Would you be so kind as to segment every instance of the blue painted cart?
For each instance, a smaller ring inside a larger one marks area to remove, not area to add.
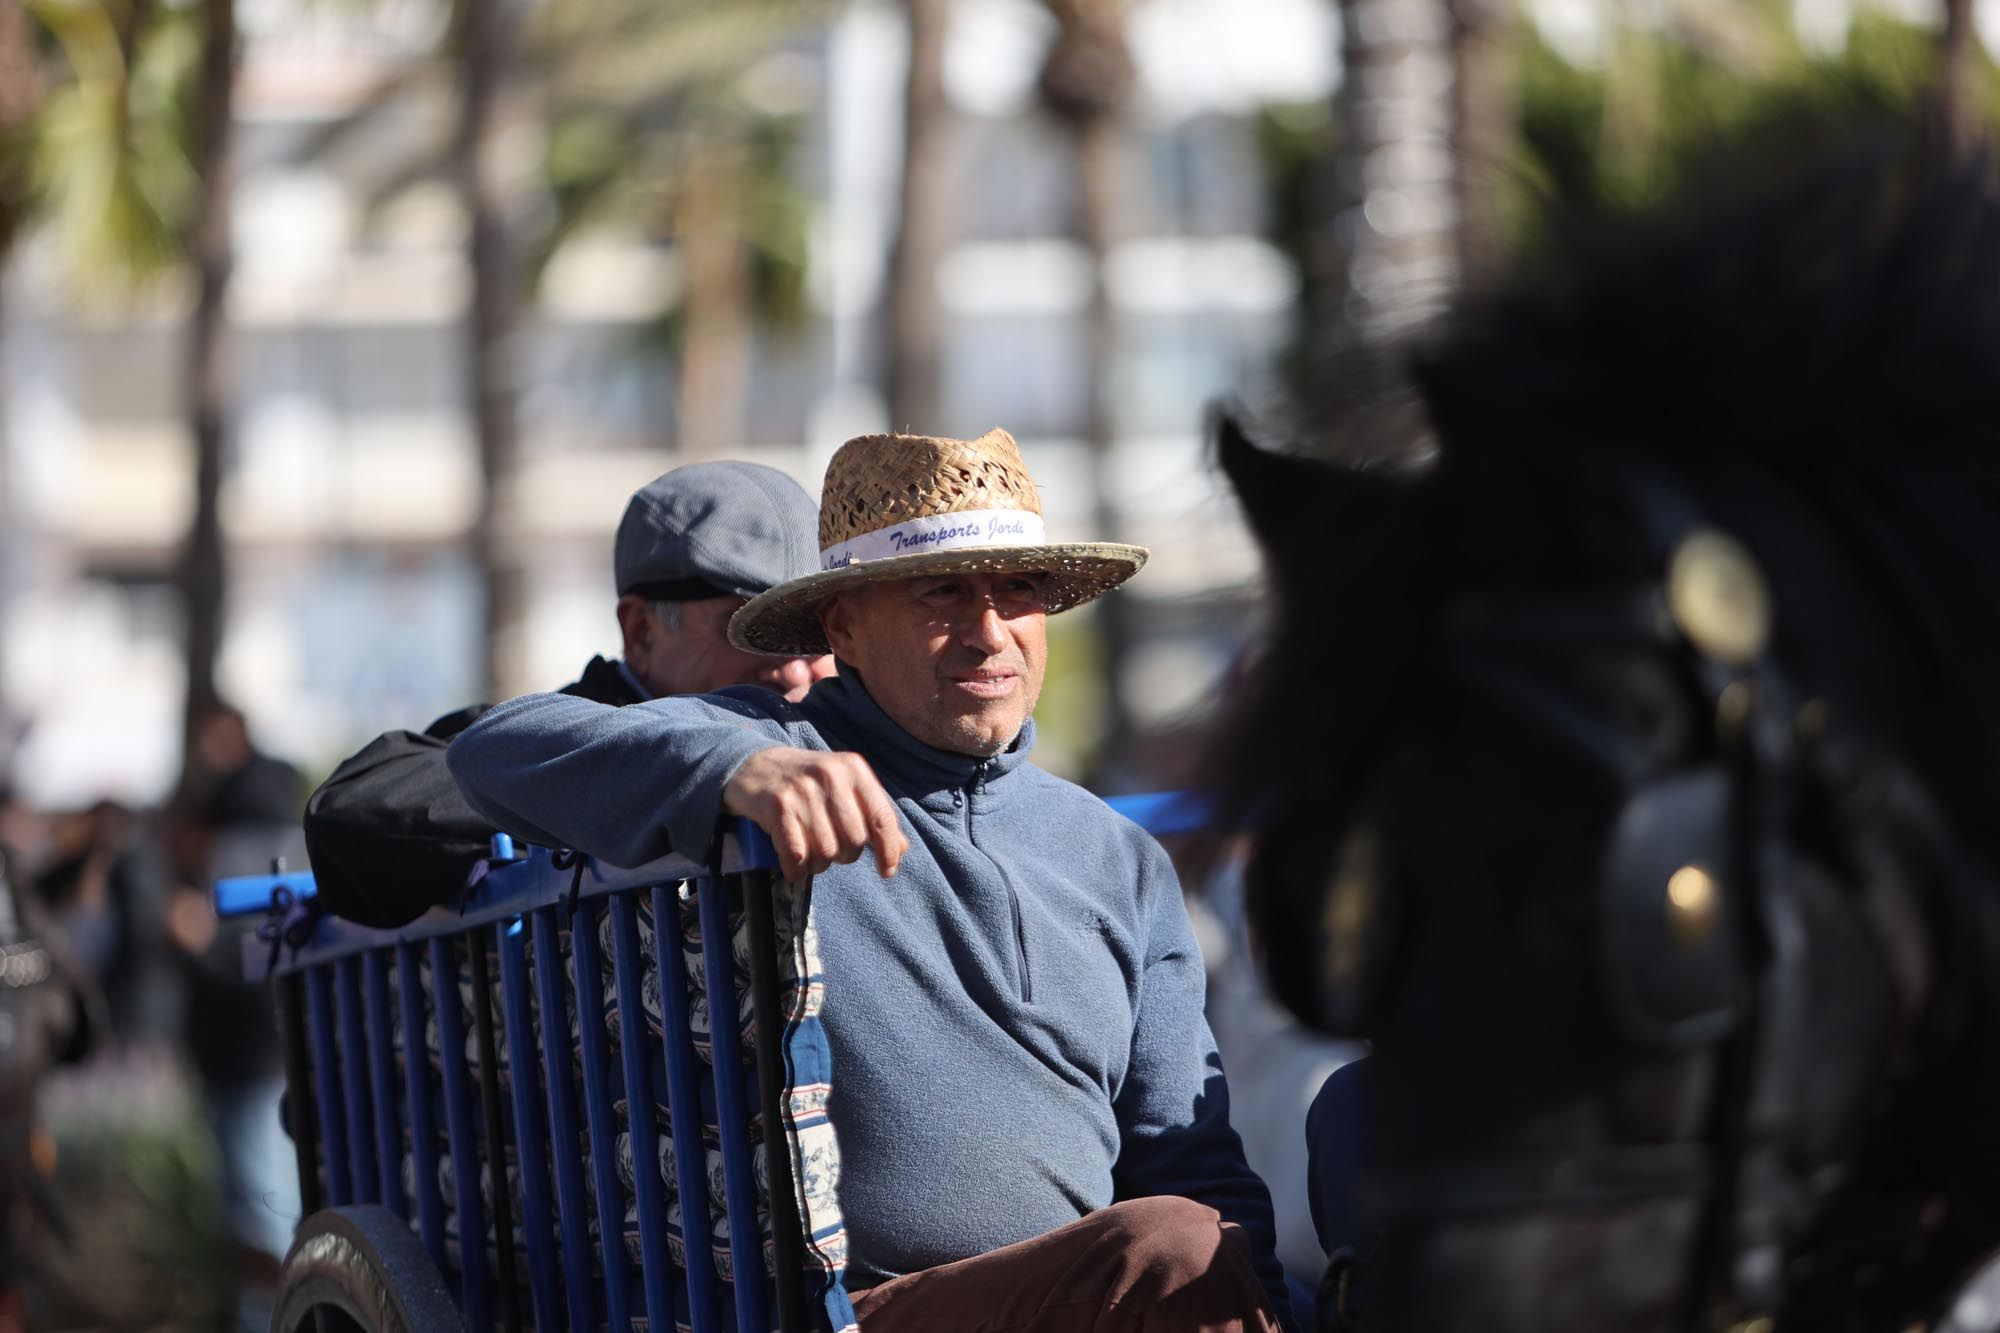
[[[821,997],[808,886],[783,882],[763,834],[738,820],[707,866],[674,857],[628,871],[537,848],[518,852],[502,834],[460,911],[437,911],[398,931],[376,931],[313,913],[310,874],[255,876],[217,885],[221,913],[268,915],[245,965],[272,983],[285,1054],[287,1127],[296,1146],[305,1212],[284,1270],[273,1333],[429,1333],[448,1330],[686,1330],[690,1333],[850,1333],[854,1315],[842,1285],[846,1241],[835,1196],[837,1149],[826,1113],[832,1070],[817,1015]],[[1112,804],[1162,836],[1199,828],[1208,813],[1198,800],[1172,794],[1115,799]]]
[[[305,1214],[286,1265],[272,1329],[412,1333],[449,1329],[686,1329],[694,1333],[842,1330],[853,1320],[840,1280],[845,1240],[832,1190],[838,1164],[825,1111],[828,1078],[807,887],[782,882],[763,836],[745,823],[719,842],[713,867],[673,858],[628,871],[537,849],[518,855],[503,836],[460,912],[439,912],[386,933],[312,914],[310,875],[267,875],[218,885],[219,909],[270,915],[248,965],[271,978],[286,1055],[286,1124],[296,1146]]]

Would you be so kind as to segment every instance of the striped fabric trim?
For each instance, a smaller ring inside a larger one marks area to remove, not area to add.
[[[818,1276],[808,1275],[827,1327],[834,1333],[858,1333],[858,1322],[843,1281],[848,1253],[848,1238],[838,1198],[840,1158],[837,1140],[827,1110],[832,1078],[832,1058],[821,1016],[825,985],[812,909],[811,885],[780,882],[776,910],[787,1016],[783,1047],[786,1064],[785,1117],[796,1203],[803,1225],[807,1265],[818,1269]]]

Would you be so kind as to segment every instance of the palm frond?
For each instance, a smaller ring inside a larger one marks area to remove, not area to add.
[[[118,293],[156,277],[179,261],[199,185],[187,149],[184,93],[199,61],[199,38],[190,15],[162,10],[137,39],[128,71],[117,27],[99,7],[32,0],[37,18],[47,21],[70,66],[71,79],[50,91],[35,118],[27,161],[30,202],[50,228],[64,272],[79,290],[89,295]]]
[[[550,97],[557,102],[576,100],[627,107],[660,96],[664,91],[704,81],[723,81],[740,73],[754,58],[830,16],[837,7],[828,0],[761,0],[755,4],[705,5],[695,9],[668,12],[651,22],[620,33],[618,40],[602,45],[590,44],[553,52],[548,82]]]
[[[294,163],[321,161],[346,148],[352,141],[375,131],[411,99],[441,90],[449,84],[450,72],[436,55],[427,53],[401,60],[379,73],[356,101],[355,105],[304,134],[290,149],[287,156]]]

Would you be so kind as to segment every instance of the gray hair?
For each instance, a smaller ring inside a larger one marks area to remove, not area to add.
[[[681,604],[676,601],[653,601],[648,603],[649,609],[664,631],[670,634],[678,635],[683,627],[683,614]]]

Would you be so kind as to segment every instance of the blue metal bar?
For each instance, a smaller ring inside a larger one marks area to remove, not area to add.
[[[641,1240],[641,1272],[650,1328],[661,1331],[675,1326],[663,1191],[659,1175],[657,1142],[652,1112],[654,1100],[648,1069],[648,1023],[642,1001],[642,965],[633,893],[613,894],[610,905],[613,933],[613,956],[635,1196]],[[683,1228],[685,1245],[691,1252],[697,1241],[688,1233],[688,1212],[683,1206]],[[762,1325],[745,1324],[744,1329],[760,1329]]]
[[[333,1000],[329,974],[331,963],[305,969],[308,1019],[313,1055],[313,1085],[325,1159],[325,1180],[329,1205],[340,1206],[354,1202],[350,1187],[344,1121],[339,1094],[339,1064],[334,1036]]]
[[[599,1247],[604,1271],[607,1320],[613,1333],[627,1333],[630,1327],[629,1292],[624,1225],[623,1193],[616,1169],[616,1122],[610,1085],[598,932],[599,908],[586,899],[572,921],[572,955],[574,991],[578,1008],[582,1072],[599,1230]]]
[[[422,987],[416,945],[404,942],[396,947],[399,1006],[405,1067],[406,1106],[419,1228],[423,1242],[440,1275],[448,1271],[443,1206],[438,1179],[438,1157],[431,1099],[425,1016],[426,999]]]
[[[698,900],[710,1017],[713,1070],[724,1173],[737,1326],[741,1330],[768,1330],[761,1238],[756,1220],[753,1151],[749,1136],[750,1103],[746,1095],[728,908],[731,879],[716,877],[700,881]],[[781,1132],[780,1126],[765,1126],[765,1133]]]
[[[394,1029],[391,1024],[385,952],[374,949],[363,957],[363,984],[378,1184],[378,1201],[407,1221],[410,1215],[402,1189],[400,1130],[396,1110],[396,1083],[394,1067]]]
[[[1212,800],[1202,793],[1187,791],[1172,791],[1118,796],[1105,798],[1107,804],[1157,837],[1197,832],[1209,827],[1214,815]]]
[[[561,1326],[553,1237],[553,1222],[546,1155],[548,1146],[536,1084],[534,1016],[531,1004],[526,959],[525,918],[497,926],[504,1035],[508,1046],[513,1121],[522,1187],[522,1225],[527,1249],[531,1298],[536,1330],[553,1330]],[[544,1030],[545,1041],[552,1046],[559,1038]]]
[[[514,1238],[512,1195],[507,1168],[506,1147],[510,1138],[500,1087],[500,1063],[489,961],[482,931],[469,929],[460,937],[470,983],[477,1054],[478,1085],[484,1148],[481,1156],[487,1179],[486,1198],[496,1250],[495,1276],[505,1333],[520,1333],[521,1318]]]
[[[308,1054],[310,1044],[305,1016],[304,977],[298,970],[277,975],[273,989],[283,1056],[285,1087],[282,1104],[286,1129],[293,1143],[303,1216],[310,1216],[325,1206],[325,1188],[320,1165],[320,1131],[312,1105],[312,1089],[316,1082]]]
[[[470,1330],[485,1330],[491,1327],[490,1304],[485,1277],[485,1223],[479,1188],[481,1168],[473,1120],[473,1098],[465,1056],[465,1035],[455,950],[449,938],[440,937],[430,940],[433,995],[438,1030],[449,1147],[453,1165],[455,1206],[458,1228],[461,1289],[460,1307]]]
[[[262,915],[271,911],[275,892],[283,888],[297,903],[316,897],[316,880],[310,872],[229,877],[217,880],[211,895],[217,916],[224,918],[248,915]]]
[[[742,870],[762,869],[777,870],[778,862],[774,846],[763,830],[747,818],[736,817],[724,821],[728,831],[736,840]]]
[[[597,1329],[590,1289],[590,1245],[585,1217],[587,1204],[580,1163],[580,1145],[570,1062],[568,1007],[558,940],[560,927],[555,909],[543,908],[532,915],[534,970],[541,1018],[543,1073],[550,1125],[551,1156],[569,1322],[571,1329]],[[622,1233],[616,1242],[622,1248]]]
[[[353,1199],[359,1203],[379,1203],[370,1108],[367,1047],[360,994],[359,959],[352,956],[340,959],[336,966],[336,1009],[339,1025],[342,1082]]]
[[[696,1329],[721,1328],[717,1315],[717,1280],[708,1223],[706,1150],[702,1134],[703,1115],[698,1089],[699,1063],[692,1039],[685,958],[680,943],[679,885],[663,885],[652,889],[656,955],[661,987],[668,1100],[683,1230],[691,1327]]]

